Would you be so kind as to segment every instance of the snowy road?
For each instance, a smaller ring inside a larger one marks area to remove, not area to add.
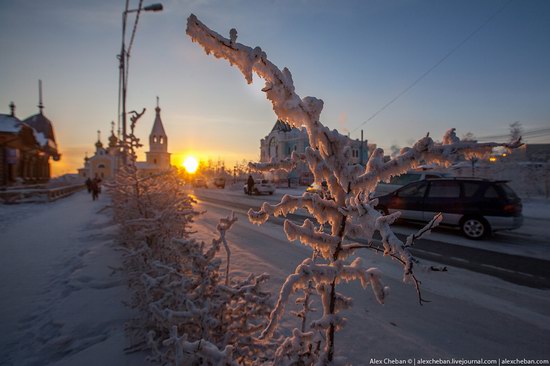
[[[434,261],[445,265],[449,265],[499,277],[518,284],[541,288],[550,288],[550,234],[545,233],[550,231],[543,225],[539,225],[546,229],[528,233],[522,231],[498,233],[491,239],[480,241],[473,241],[460,236],[457,230],[450,228],[439,228],[426,239],[416,243],[413,251],[417,257]],[[273,196],[246,196],[238,191],[198,189],[194,192],[198,198],[206,202],[217,204],[245,213],[250,207],[257,209],[265,199],[273,203],[280,201],[281,196],[288,190],[280,190]],[[399,237],[404,240],[407,235],[415,233],[422,225],[407,223],[400,223],[392,226]],[[308,213],[302,210],[288,217],[301,224]],[[525,221],[529,226],[538,220],[528,217]],[[282,224],[282,219],[274,221]],[[291,191],[290,194],[301,193]]]
[[[449,272],[418,273],[422,281],[423,296],[432,301],[424,306],[418,306],[415,289],[401,282],[402,273],[400,267],[386,258],[368,253],[363,253],[367,264],[381,268],[384,280],[392,289],[387,304],[380,306],[368,288],[366,292],[356,285],[343,286],[345,293],[354,297],[354,308],[348,312],[348,325],[337,338],[337,349],[346,354],[355,366],[369,364],[369,358],[436,358],[493,359],[506,358],[550,359],[550,292],[517,285],[489,276],[451,267]],[[236,210],[239,220],[234,228],[227,235],[233,249],[232,268],[234,275],[244,275],[248,272],[269,272],[272,277],[270,284],[275,294],[287,275],[293,272],[297,264],[309,255],[309,251],[298,243],[288,243],[280,225],[271,221],[260,227],[250,224],[241,210]],[[200,237],[207,241],[212,237],[218,218],[229,213],[231,208],[202,200],[199,206],[208,212],[197,220],[196,228]],[[283,323],[287,330],[295,326],[298,321],[288,316]]]
[[[110,217],[105,212],[99,213],[110,201],[104,196],[94,203],[86,192],[79,192],[70,197],[49,204],[0,205],[0,247],[2,252],[0,262],[0,365],[139,365],[145,356],[126,356],[123,350],[126,345],[123,323],[131,315],[122,302],[128,295],[125,278],[119,272],[112,274],[112,267],[119,267],[119,254],[113,250],[113,240],[114,226],[109,223]]]

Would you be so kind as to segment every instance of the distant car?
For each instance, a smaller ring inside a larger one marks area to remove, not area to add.
[[[504,181],[496,181],[472,178],[442,178],[438,179],[430,179],[411,183],[389,194],[379,197],[379,202],[376,208],[385,214],[401,210],[401,219],[413,221],[429,222],[438,211],[443,213],[442,224],[458,227],[467,238],[474,239],[480,239],[489,236],[492,232],[519,228],[523,224],[522,204],[520,199]]]
[[[192,183],[192,186],[195,188],[208,188],[207,185],[206,180],[202,179],[198,178],[200,179],[194,179]]]
[[[225,184],[226,182],[225,178],[221,177],[216,177],[213,182],[215,187],[223,189],[225,188]]]
[[[376,197],[390,193],[401,187],[413,182],[420,181],[425,179],[434,178],[439,178],[448,177],[449,174],[432,171],[409,171],[409,172],[396,176],[392,177],[388,183],[380,182],[376,187],[373,196]]]
[[[310,185],[306,188],[306,192],[311,193],[317,193],[321,198],[328,199],[332,199],[330,192],[328,189],[328,186],[326,181],[322,181],[321,185],[315,183],[315,182]]]
[[[254,185],[252,188],[252,192],[250,194],[260,195],[261,194],[267,194],[272,195],[275,191],[275,186],[267,180],[263,179],[256,179]],[[248,195],[248,186],[246,183],[244,186],[244,193]]]

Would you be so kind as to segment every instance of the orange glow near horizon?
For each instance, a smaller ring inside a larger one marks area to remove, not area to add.
[[[188,156],[182,164],[185,169],[188,173],[193,174],[197,171],[199,164],[198,160],[193,156]]]

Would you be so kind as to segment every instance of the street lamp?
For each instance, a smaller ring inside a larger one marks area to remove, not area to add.
[[[140,8],[128,10],[129,0],[126,0],[125,9],[122,15],[122,42],[120,54],[117,56],[119,60],[119,122],[122,115],[122,136],[124,149],[123,159],[124,165],[126,165],[127,159],[126,142],[127,144],[127,129],[126,106],[126,100],[128,76],[128,67],[130,52],[136,32],[140,11],[149,11],[156,12],[164,10],[162,4],[156,3],[142,8],[140,0]],[[128,49],[127,50],[125,40],[126,36],[126,26],[128,13],[137,13]]]

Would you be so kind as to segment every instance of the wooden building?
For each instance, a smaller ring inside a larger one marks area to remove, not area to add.
[[[16,117],[14,103],[10,103],[10,114],[0,114],[0,186],[8,186],[44,183],[50,179],[50,158],[56,161],[60,160],[60,156],[54,136],[53,124],[43,113],[43,107],[40,96],[39,113],[22,121]]]

